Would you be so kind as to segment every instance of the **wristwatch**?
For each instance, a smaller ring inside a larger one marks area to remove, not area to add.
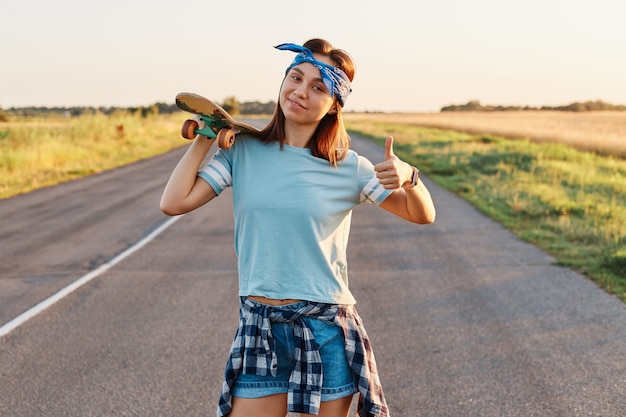
[[[409,189],[414,187],[416,186],[419,179],[419,169],[413,166],[412,169],[412,176],[410,182],[408,181],[403,184],[403,188]]]

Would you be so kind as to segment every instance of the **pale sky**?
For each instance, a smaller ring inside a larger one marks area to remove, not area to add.
[[[274,50],[273,45],[289,42],[301,44],[311,37],[322,37],[351,54],[358,67],[346,110],[423,112],[438,111],[442,106],[476,100],[486,104],[542,106],[600,99],[615,104],[626,104],[626,3],[618,0],[429,0],[319,0],[315,1],[251,0],[118,0],[100,1],[78,0],[1,0],[0,15],[0,107],[45,106],[137,106],[173,101],[177,92],[190,91],[221,101],[231,95],[242,101],[275,101],[284,71],[295,55],[290,52]]]

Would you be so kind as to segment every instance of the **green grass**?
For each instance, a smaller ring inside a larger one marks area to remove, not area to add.
[[[436,182],[467,200],[487,215],[501,223],[521,238],[536,245],[555,257],[558,264],[581,272],[596,282],[600,287],[626,301],[626,160],[578,151],[561,144],[535,143],[525,140],[513,140],[485,135],[473,135],[406,124],[393,124],[378,122],[355,121],[347,124],[350,129],[382,144],[386,135],[395,136],[394,151],[398,156],[417,166]]]
[[[183,119],[181,115],[143,117],[126,112],[119,112],[110,116],[95,114],[71,118],[53,118],[21,120],[10,123],[0,123],[0,199],[106,170],[159,154],[185,143],[186,141],[178,139],[180,124]]]

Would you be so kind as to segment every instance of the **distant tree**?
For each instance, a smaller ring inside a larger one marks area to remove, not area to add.
[[[154,104],[150,106],[144,106],[137,108],[130,108],[129,111],[144,118],[148,117],[149,116],[157,116],[159,113],[159,107],[155,104]]]
[[[12,116],[23,117],[45,117],[53,115],[59,115],[69,117],[75,117],[79,116],[99,113],[107,115],[111,115],[120,112],[128,112],[143,117],[147,117],[152,115],[169,114],[175,113],[180,111],[174,101],[166,103],[158,102],[148,106],[110,107],[85,107],[81,106],[63,107],[34,107],[8,108],[6,111],[0,108],[0,121],[8,120]],[[257,101],[242,103],[238,102],[236,98],[233,96],[225,99],[221,106],[234,115],[243,114],[247,114],[266,115],[273,114],[276,104],[272,101],[265,103]]]
[[[471,100],[465,104],[457,105],[451,105],[442,107],[441,110],[442,112],[449,111],[480,111],[485,109],[483,107],[478,100]]]
[[[560,110],[571,111],[580,112],[589,111],[584,103],[576,102],[577,103],[572,103],[566,106],[559,107],[558,109]]]
[[[169,104],[160,102],[156,104],[158,110],[158,114],[170,114],[175,112],[179,110],[177,106],[173,103]]]
[[[237,100],[235,96],[229,96],[231,97],[227,97],[221,105],[224,109],[225,110],[232,115],[236,115],[240,114],[240,104]]]
[[[271,102],[264,103],[257,101],[251,102],[245,102],[241,104],[241,108],[240,110],[241,114],[260,115],[271,115],[274,111],[277,104],[273,101],[269,101]]]
[[[617,110],[622,111],[626,110],[626,106],[622,105],[615,105],[601,101],[601,100],[581,102],[575,102],[567,105],[559,106],[541,106],[540,108],[527,106],[505,106],[481,105],[479,101],[473,100],[465,104],[457,105],[450,105],[442,107],[440,111],[442,112],[451,111],[522,111],[535,110],[558,111],[562,111],[583,112],[588,111]]]

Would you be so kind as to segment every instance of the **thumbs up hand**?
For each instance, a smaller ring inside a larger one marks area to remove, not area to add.
[[[393,151],[393,142],[394,140],[392,136],[390,136],[386,138],[385,147],[385,153],[384,160],[386,161],[390,159],[391,157],[395,157],[395,155]]]
[[[385,189],[397,189],[402,187],[406,183],[411,181],[413,170],[409,164],[399,159],[393,152],[393,136],[386,137],[385,148],[385,152],[384,161],[379,163],[374,166],[374,169],[381,185],[383,185]]]

